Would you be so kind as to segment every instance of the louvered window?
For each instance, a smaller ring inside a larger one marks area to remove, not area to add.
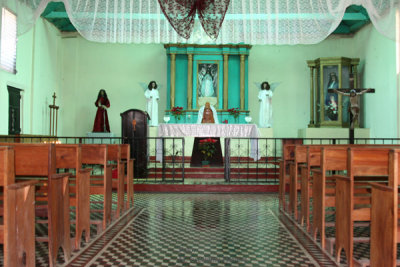
[[[16,72],[16,56],[17,34],[17,16],[5,8],[2,8],[1,29],[0,55],[0,66],[4,69],[15,74]]]

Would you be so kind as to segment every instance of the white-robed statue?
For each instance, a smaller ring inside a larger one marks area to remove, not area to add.
[[[147,111],[150,117],[149,126],[158,126],[158,107],[159,93],[157,89],[157,84],[155,81],[151,81],[148,86],[146,91],[145,92],[145,96],[147,100]]]
[[[217,124],[219,123],[218,120],[217,113],[216,109],[212,106],[211,106],[209,102],[206,102],[205,105],[200,108],[198,113],[198,117],[197,124],[206,123],[213,123]]]
[[[268,82],[264,81],[261,85],[261,89],[258,95],[258,98],[260,102],[259,119],[259,127],[264,128],[271,128],[273,123],[272,118],[273,111],[272,107],[272,103],[273,91],[279,83],[274,83],[274,87],[272,88]]]

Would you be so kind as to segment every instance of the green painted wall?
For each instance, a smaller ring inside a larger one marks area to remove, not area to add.
[[[396,47],[395,42],[386,38],[379,33],[370,25],[361,30],[355,37],[358,47],[355,52],[357,56],[361,58],[359,73],[360,73],[361,83],[362,87],[376,88],[375,94],[365,94],[363,101],[363,115],[362,119],[365,127],[371,129],[371,137],[399,137],[397,131],[397,95],[396,72]]]
[[[63,135],[72,136],[83,136],[88,132],[92,131],[96,111],[95,102],[98,92],[102,88],[106,89],[111,105],[108,111],[111,131],[118,137],[121,133],[121,113],[129,109],[135,109],[146,110],[146,101],[144,95],[144,89],[140,86],[140,82],[147,84],[153,79],[158,83],[160,96],[159,105],[159,121],[161,122],[168,99],[166,95],[166,69],[167,59],[165,51],[162,45],[139,45],[105,44],[90,42],[80,37],[62,39],[64,47],[63,54],[64,65],[62,71],[63,105],[68,107],[69,112],[62,117],[64,124],[62,130]]]
[[[255,87],[254,82],[260,83],[264,80],[281,83],[274,93],[273,101],[274,137],[297,137],[298,129],[306,128],[309,122],[310,102],[310,71],[306,64],[307,60],[323,57],[360,57],[361,62],[359,70],[362,87],[372,87],[377,90],[377,94],[365,96],[364,104],[367,109],[363,117],[365,127],[371,128],[371,137],[395,137],[397,125],[395,120],[396,104],[395,42],[388,39],[379,34],[372,25],[368,25],[352,38],[345,38],[331,37],[320,43],[315,45],[277,46],[253,46],[249,58],[249,107],[254,122],[258,122],[259,105],[257,97],[259,89]]]
[[[21,125],[23,134],[49,134],[49,110],[48,105],[53,103],[51,97],[54,92],[59,96],[60,88],[61,55],[62,47],[61,41],[58,30],[53,26],[44,20],[39,18],[35,26],[30,31],[23,35],[18,37],[17,52],[17,74],[11,74],[0,69],[0,134],[8,134],[8,96],[7,85],[13,86],[23,90],[21,104]],[[64,111],[63,106],[59,111],[60,116]],[[60,121],[58,126],[62,126],[62,121]]]
[[[34,29],[19,37],[17,67],[19,73],[15,76],[0,70],[0,108],[1,114],[0,134],[7,134],[8,124],[8,99],[7,84],[23,89],[23,134],[48,134],[48,106],[54,91],[59,95],[58,102],[60,109],[59,135],[72,136],[82,136],[92,130],[96,110],[94,103],[99,89],[106,89],[111,102],[109,113],[111,131],[120,136],[120,113],[131,108],[146,110],[144,91],[138,83],[142,82],[146,84],[151,80],[156,80],[160,86],[159,121],[161,122],[169,99],[166,92],[167,84],[167,56],[163,45],[141,45],[104,44],[90,42],[80,37],[72,38],[62,38],[57,30],[51,25],[39,19]],[[274,93],[273,103],[274,115],[274,137],[297,137],[298,129],[306,128],[309,121],[309,93],[310,75],[306,61],[320,57],[361,57],[360,71],[361,86],[376,88],[376,93],[364,97],[365,112],[362,117],[363,124],[371,130],[371,137],[395,137],[397,126],[396,118],[397,104],[395,56],[395,43],[381,35],[370,25],[365,27],[352,38],[331,37],[317,45],[277,46],[252,46],[248,60],[249,75],[248,80],[249,101],[248,106],[254,122],[258,122],[259,103],[257,97],[259,90],[254,84],[265,80],[281,83]],[[235,72],[230,62],[230,75]],[[229,107],[237,105],[229,101]]]

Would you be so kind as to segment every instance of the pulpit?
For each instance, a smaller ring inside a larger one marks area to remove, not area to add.
[[[131,158],[134,158],[134,177],[138,178],[147,176],[147,164],[148,158],[147,151],[148,143],[147,145],[148,130],[148,126],[147,122],[150,116],[145,112],[141,110],[134,109],[130,109],[120,114],[122,121],[122,130],[121,132],[124,144],[129,142],[131,151]]]

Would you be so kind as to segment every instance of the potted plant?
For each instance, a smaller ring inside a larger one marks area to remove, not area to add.
[[[209,166],[209,159],[212,158],[216,151],[215,143],[218,141],[216,139],[208,138],[207,139],[203,139],[199,141],[199,149],[202,154],[203,154],[203,158],[202,165],[205,166]]]

